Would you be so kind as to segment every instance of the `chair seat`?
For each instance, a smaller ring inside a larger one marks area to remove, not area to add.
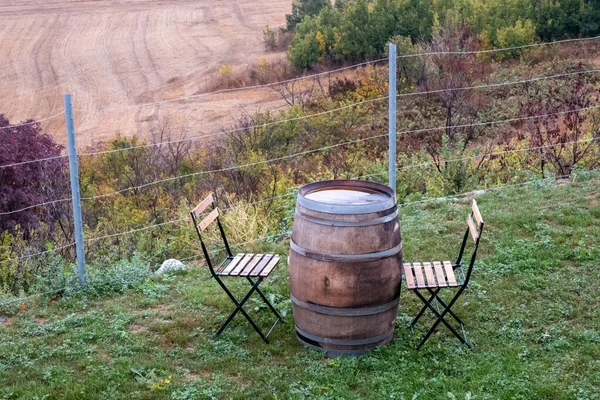
[[[280,259],[280,255],[268,254],[240,253],[231,258],[229,263],[227,263],[216,271],[216,274],[220,276],[261,277],[267,277],[278,263]]]
[[[404,263],[403,268],[406,279],[408,289],[412,290],[416,289],[427,288],[454,287],[462,286],[462,282],[457,281],[451,261],[445,261],[441,262],[438,261],[434,262],[424,262]],[[426,273],[424,278],[423,271]]]

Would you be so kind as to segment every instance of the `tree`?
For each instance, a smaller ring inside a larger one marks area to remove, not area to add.
[[[576,37],[580,31],[580,20],[581,0],[561,0],[560,2],[548,1],[542,1],[535,11],[537,33],[544,41],[548,41],[572,37]]]
[[[341,56],[352,59],[362,59],[374,53],[371,41],[371,36],[369,32],[370,20],[369,2],[366,0],[358,0],[350,6],[344,16],[344,20],[340,29],[341,40],[336,47],[336,53]]]
[[[331,7],[331,4],[329,0],[294,0],[292,6],[292,13],[286,15],[287,27],[288,30],[294,30],[299,23],[303,21],[305,17],[309,16],[310,17],[318,15],[322,9],[327,7]]]
[[[395,34],[397,23],[395,16],[395,8],[391,0],[376,0],[369,18],[370,22],[366,28],[371,46],[376,54],[381,54],[385,52],[388,41]]]
[[[586,3],[581,11],[580,20],[581,34],[586,37],[589,36],[595,36],[600,34],[600,0],[593,0]]]
[[[0,166],[5,166],[0,169],[0,212],[9,212],[37,204],[61,199],[68,195],[68,177],[66,173],[66,161],[62,158],[11,166],[10,165],[40,159],[59,157],[63,148],[54,141],[51,136],[43,133],[39,124],[28,121],[26,125],[12,127],[8,120],[0,113],[0,140]],[[33,208],[12,214],[0,216],[0,231],[15,232],[18,226],[26,237],[43,222],[51,226],[56,222],[62,222],[68,211],[64,203],[56,203],[43,207]],[[70,235],[69,229],[64,228],[65,235]]]
[[[395,10],[396,25],[394,35],[408,36],[415,42],[422,40],[428,41],[431,37],[434,20],[434,9],[432,0],[395,0],[396,5]]]

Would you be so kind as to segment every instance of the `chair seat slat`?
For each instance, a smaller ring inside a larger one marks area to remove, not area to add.
[[[244,276],[244,277],[248,276],[249,272],[251,272],[259,262],[263,259],[264,255],[260,253],[260,255],[255,256],[250,263],[243,268],[239,273],[240,276]],[[259,256],[261,257],[256,257]]]
[[[449,261],[444,261],[443,264],[446,274],[449,286],[457,286],[457,284],[453,268],[452,267],[452,263]]]
[[[423,270],[420,262],[414,262],[413,265],[413,272],[414,272],[418,288],[424,288],[426,287],[423,275]]]
[[[254,269],[252,270],[245,269],[240,275],[243,276],[249,276],[252,271],[253,276],[258,276],[260,273],[265,267],[273,257],[273,254],[266,254]]]
[[[255,254],[249,253],[248,252],[230,273],[229,276],[237,276],[244,268],[253,258]]]
[[[417,286],[415,286],[414,278],[412,270],[412,267],[410,263],[404,263],[403,265],[408,289],[413,289]]]
[[[434,267],[437,280],[439,288],[440,287],[446,287],[449,285],[447,285],[442,266],[443,265],[439,262],[433,262]]]
[[[423,266],[427,280],[427,286],[430,287],[437,287],[437,283],[435,279],[434,274],[432,267],[432,264],[429,262],[423,262]]]
[[[260,276],[263,277],[267,277],[278,263],[280,259],[280,255],[275,255],[271,260],[264,269],[260,272]],[[256,276],[253,271],[250,276]]]
[[[217,268],[215,268],[215,272],[216,274],[220,274],[229,264],[233,259],[233,257],[230,258],[228,257],[221,262]]]
[[[242,253],[241,253],[236,255],[232,261],[227,265],[219,275],[227,275],[231,272],[244,256],[246,254]]]

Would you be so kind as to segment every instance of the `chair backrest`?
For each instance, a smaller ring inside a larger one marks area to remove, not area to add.
[[[468,215],[466,220],[467,224],[467,228],[464,235],[458,259],[456,263],[457,265],[462,263],[462,259],[469,237],[471,237],[474,243],[474,249],[470,260],[469,265],[465,279],[465,285],[468,284],[476,258],[477,252],[484,226],[484,222],[475,199],[473,199],[471,206],[472,212]]]
[[[215,275],[214,267],[211,260],[209,252],[203,239],[202,233],[214,222],[216,221],[226,250],[229,257],[233,257],[223,228],[219,218],[220,214],[219,208],[215,206],[215,198],[213,193],[211,193],[191,211],[191,216],[200,241],[203,252],[207,263],[212,274]],[[202,219],[199,218],[210,208],[211,211]]]

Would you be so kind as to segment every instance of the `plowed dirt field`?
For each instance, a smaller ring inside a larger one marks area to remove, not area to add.
[[[283,103],[275,93],[269,90],[254,90],[140,107],[127,107],[136,104],[174,99],[205,92],[221,66],[226,63],[241,67],[258,62],[259,57],[275,58],[283,57],[283,53],[268,53],[264,48],[262,31],[265,26],[277,27],[285,24],[285,14],[291,12],[291,0],[246,1],[232,0],[17,0],[0,2],[0,109],[13,124],[30,118],[40,119],[63,111],[63,92],[73,93],[78,144],[84,146],[104,141],[119,132],[128,136],[134,134],[144,137],[168,118],[171,127],[190,135],[207,133],[224,126],[243,109],[249,111],[281,107]],[[62,117],[43,123],[43,127],[60,142],[65,142],[64,121]],[[119,109],[125,109],[97,112],[103,109]]]

